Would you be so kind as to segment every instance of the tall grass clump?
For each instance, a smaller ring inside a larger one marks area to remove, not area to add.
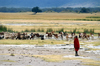
[[[7,31],[7,27],[6,27],[2,25],[0,25],[0,32],[5,31],[3,32]]]
[[[31,29],[31,32],[36,32],[36,30],[35,29]]]
[[[55,31],[56,32],[64,32],[64,28],[62,28]]]
[[[63,28],[56,29],[50,28],[45,29],[41,28],[36,29],[34,28],[30,30],[28,29],[27,29],[24,31],[22,32],[50,32],[55,31],[57,33],[61,32],[72,33],[81,33],[81,32],[80,30],[76,28],[69,31],[68,31]],[[82,29],[83,31],[82,32],[87,33],[94,33],[94,29]]]
[[[89,29],[91,30],[87,29],[84,29],[84,33],[94,33],[94,29]]]
[[[23,32],[29,32],[31,31],[27,29]]]
[[[10,28],[8,28],[7,32],[16,32],[14,31]]]
[[[10,28],[5,27],[7,26],[0,25],[0,32],[15,32]]]
[[[21,32],[44,32],[44,29],[43,29],[37,28],[39,29],[30,29],[32,30],[26,29],[23,31]]]
[[[54,30],[52,28],[48,28],[46,32],[52,32]]]
[[[90,33],[94,33],[94,29],[90,29]]]
[[[44,29],[39,28],[38,27],[37,32],[44,32]]]
[[[74,30],[73,28],[73,33],[76,33],[77,28],[75,28]]]

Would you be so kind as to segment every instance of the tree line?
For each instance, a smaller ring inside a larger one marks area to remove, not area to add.
[[[58,7],[54,8],[42,8],[40,9],[39,7],[27,8],[10,8],[4,7],[0,7],[0,12],[36,12],[34,13],[41,12],[59,12],[57,13],[62,12],[70,12],[83,13],[91,13],[95,12],[93,13],[100,12],[100,7],[92,7],[94,8],[90,7],[92,8],[87,8],[83,7],[82,9],[82,7],[78,8],[80,7],[74,8],[69,7],[65,8],[61,7],[63,8],[56,8]],[[34,9],[35,9],[35,10],[34,11]],[[37,11],[37,9],[38,9],[38,10]]]

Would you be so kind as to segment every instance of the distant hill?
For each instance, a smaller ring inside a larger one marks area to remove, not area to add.
[[[100,7],[100,0],[0,0],[0,7],[29,7],[29,8],[37,6],[42,8],[43,6],[43,8],[50,7]]]

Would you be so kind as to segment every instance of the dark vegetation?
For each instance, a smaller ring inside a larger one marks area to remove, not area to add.
[[[10,28],[8,28],[5,26],[0,25],[0,32],[15,32]]]
[[[100,18],[100,16],[92,16],[90,17],[85,17],[88,18]]]
[[[60,32],[73,33],[71,32],[76,33],[81,33],[80,30],[79,32],[77,28],[76,28],[72,30],[68,31],[67,31],[63,28],[57,29],[47,28],[47,30],[45,31],[45,29],[41,29],[39,28],[37,29],[30,29],[32,30],[26,29],[27,30],[21,32],[25,32],[49,32],[54,31],[58,33]],[[0,25],[0,32],[18,32],[16,31],[11,30],[13,29],[8,28],[5,26]],[[94,33],[94,29],[83,29],[84,31],[82,32],[89,33]]]
[[[93,7],[90,8],[88,8],[82,7],[84,8],[80,7],[81,8],[77,7],[79,8],[73,8],[69,7],[65,8],[45,8],[39,9],[39,7],[27,8],[10,8],[4,7],[0,7],[0,12],[33,12],[37,13],[38,12],[59,12],[57,13],[62,12],[70,12],[83,13],[95,13],[100,12],[100,7],[91,8]]]
[[[33,7],[32,9],[32,13],[33,11],[35,15],[37,12],[42,12],[41,8],[40,10],[39,7]]]

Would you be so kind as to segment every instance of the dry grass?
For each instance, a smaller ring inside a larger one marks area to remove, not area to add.
[[[85,24],[79,25],[75,24],[75,25],[61,24],[43,24],[39,25],[27,26],[13,26],[11,25],[6,27],[11,28],[15,31],[19,31],[19,32],[23,31],[27,29],[29,30],[33,29],[37,30],[38,29],[44,29],[45,32],[47,29],[48,28],[52,28],[53,30],[57,30],[63,28],[64,28],[65,31],[71,31],[76,28],[77,28],[77,31],[83,32],[85,28],[86,29],[90,29],[88,30],[93,29],[95,30],[95,33],[100,33],[100,27],[99,29],[100,24],[89,24],[83,25]]]
[[[33,55],[33,57],[40,58],[44,60],[44,61],[51,62],[61,62],[67,60],[80,60],[80,58],[70,58],[72,57],[68,58],[62,57],[65,55]],[[82,60],[82,59],[81,58],[81,60]]]
[[[5,24],[9,23],[14,24],[36,24],[32,26],[19,26],[15,25],[13,26],[11,25],[6,27],[11,28],[15,31],[16,31],[20,32],[26,30],[24,29],[28,29],[30,30],[34,28],[35,29],[39,28],[43,28],[45,30],[48,28],[52,28],[56,30],[60,28],[64,28],[65,31],[70,31],[74,29],[75,28],[77,28],[77,30],[82,32],[84,28],[85,30],[85,28],[88,29],[94,29],[95,31],[95,33],[100,33],[100,28],[99,28],[100,26],[99,21],[77,21],[73,19],[100,19],[100,18],[87,18],[85,17],[96,16],[100,16],[100,13],[92,13],[94,14],[86,13],[87,14],[83,13],[85,14],[70,13],[38,13],[35,15],[31,15],[34,13],[30,12],[27,12],[23,13],[0,13],[0,24]],[[40,24],[42,25],[39,25]]]
[[[82,64],[84,65],[93,66],[100,66],[100,61],[98,61],[90,59],[83,59],[82,62],[86,62]]]
[[[51,62],[56,62],[63,61],[65,59],[60,55],[35,55],[32,57],[37,57],[38,59],[38,57],[43,59],[44,61]]]
[[[35,15],[31,15],[34,13],[30,12],[26,12],[24,13],[0,13],[0,19],[33,19],[31,20],[36,19],[34,20],[38,19],[41,20],[39,19],[48,20],[59,20],[72,19],[81,19],[91,16],[100,16],[100,13],[92,13],[94,14],[87,13],[89,14],[85,13],[87,14],[83,13],[85,14],[70,13],[38,13]]]
[[[0,44],[9,45],[13,45],[11,44],[17,45],[24,44],[37,45],[52,44],[65,44],[65,42],[68,42],[66,41],[62,40],[64,41],[60,40],[62,41],[58,40],[50,40],[52,39],[44,40],[37,39],[31,40],[15,40],[7,39],[3,39],[5,40],[0,40]]]
[[[32,57],[40,58],[44,60],[44,61],[51,62],[61,62],[67,60],[79,60],[83,62],[82,64],[84,65],[88,65],[95,66],[93,65],[98,66],[99,66],[100,62],[100,61],[93,60],[91,59],[87,59],[75,58],[64,58],[63,55],[35,55]]]

